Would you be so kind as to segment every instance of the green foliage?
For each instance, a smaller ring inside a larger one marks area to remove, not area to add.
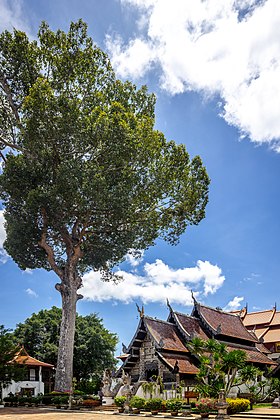
[[[200,362],[199,372],[197,378],[199,382],[195,389],[203,396],[217,398],[220,390],[224,389],[227,396],[229,391],[236,383],[236,378],[237,372],[245,366],[246,358],[246,353],[241,350],[236,350],[228,351],[225,344],[221,343],[214,339],[204,340],[199,338],[195,338],[187,344],[190,351],[197,356]]]
[[[55,396],[54,398],[53,396],[52,403],[55,405],[61,405],[61,398],[63,397],[59,396]]]
[[[268,377],[266,377],[264,372],[258,368],[252,365],[248,365],[239,371],[239,377],[244,384],[250,396],[250,402],[252,407],[254,403],[261,402],[265,401],[268,397],[274,396],[275,397],[279,395],[280,387],[280,380],[277,378],[272,378],[269,374],[269,372],[265,372]]]
[[[100,390],[101,386],[101,377],[99,376],[94,376],[89,380],[83,380],[85,379],[80,380],[79,385],[79,389],[82,394],[95,394]]]
[[[237,413],[248,410],[250,407],[250,401],[247,399],[238,398],[234,399],[228,398],[226,400],[229,405],[227,411],[227,412],[229,415]]]
[[[183,403],[182,399],[177,398],[173,398],[166,401],[166,406],[167,410],[175,412],[180,410],[183,404]]]
[[[126,401],[126,397],[124,396],[118,396],[114,398],[114,400],[115,404],[119,407],[123,407]]]
[[[81,274],[90,268],[107,270],[120,261],[129,249],[146,249],[160,236],[172,243],[176,243],[180,235],[189,224],[197,224],[204,216],[209,180],[199,157],[190,160],[184,146],[166,141],[162,133],[154,129],[154,115],[155,97],[147,92],[146,86],[138,89],[131,83],[116,80],[108,58],[88,37],[86,25],[81,21],[71,24],[68,34],[62,31],[52,32],[46,23],[41,24],[38,36],[39,43],[29,41],[24,33],[15,30],[13,34],[5,32],[1,35],[0,50],[0,63],[2,71],[10,75],[6,82],[11,95],[11,104],[4,95],[9,108],[13,111],[13,103],[17,104],[20,122],[13,142],[22,149],[20,154],[8,156],[0,183],[6,210],[7,232],[5,248],[22,269],[41,267],[53,269],[46,250],[40,243],[43,234],[54,251],[55,263],[58,268],[63,269],[71,248],[79,243],[82,252],[78,262],[78,269]],[[14,129],[12,119],[9,129]]]
[[[130,405],[132,408],[143,409],[145,407],[146,399],[135,395],[130,399]]]
[[[151,399],[153,395],[156,392],[157,388],[157,383],[154,381],[146,381],[141,384],[143,391],[146,397],[148,394]]]
[[[10,384],[12,380],[16,380],[15,381],[23,379],[25,372],[25,368],[13,362],[13,360],[19,350],[18,346],[13,343],[12,335],[8,329],[5,329],[3,325],[0,325],[0,402],[2,398],[2,388]]]
[[[149,398],[151,399],[147,399],[145,404],[145,408],[151,411],[160,411],[162,408],[163,400],[160,398]]]
[[[86,393],[96,393],[99,388],[100,382],[100,378],[105,368],[113,368],[117,365],[114,356],[115,348],[118,340],[116,335],[110,332],[103,326],[102,321],[96,314],[92,314],[85,316],[77,315],[76,326],[74,352],[74,375],[78,381],[78,385],[80,390]],[[28,353],[42,361],[54,364],[56,363],[59,338],[59,332],[62,314],[61,308],[53,307],[48,310],[42,310],[35,314],[35,313],[23,323],[18,324],[14,332],[14,342],[23,344]]]

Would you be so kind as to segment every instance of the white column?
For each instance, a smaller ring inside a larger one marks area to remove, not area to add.
[[[40,393],[42,392],[43,394],[42,386],[42,366],[39,366],[39,393]]]

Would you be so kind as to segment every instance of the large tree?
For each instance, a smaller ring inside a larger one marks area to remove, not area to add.
[[[4,171],[0,178],[1,195],[4,202],[7,238],[4,247],[21,269],[44,268],[55,272],[60,281],[56,286],[62,297],[62,317],[55,386],[59,390],[69,390],[71,386],[76,303],[82,296],[77,292],[83,283],[81,277],[88,269],[99,270],[107,281],[112,278],[112,269],[130,250],[143,250],[154,244],[156,239],[160,237],[172,244],[176,243],[188,225],[197,225],[204,217],[208,194],[209,179],[199,157],[190,158],[184,146],[166,140],[162,133],[154,129],[155,96],[148,93],[146,87],[137,88],[133,84],[117,80],[107,56],[88,38],[86,25],[81,21],[71,24],[68,34],[62,31],[52,32],[46,23],[41,24],[37,41],[30,41],[24,33],[16,30],[12,33],[4,32],[0,37],[0,140],[4,147],[9,146],[18,152],[5,156]]]
[[[78,382],[78,387],[81,380],[88,380],[96,377],[101,378],[103,372],[105,368],[114,368],[116,365],[116,360],[114,354],[118,340],[116,334],[110,332],[104,327],[101,319],[95,314],[91,314],[86,316],[76,315],[76,322],[73,365],[73,374]],[[28,318],[23,323],[19,323],[13,333],[16,344],[17,343],[23,344],[29,354],[43,361],[54,364],[56,363],[59,340],[59,334],[62,315],[61,308],[53,307],[48,310],[42,310]]]

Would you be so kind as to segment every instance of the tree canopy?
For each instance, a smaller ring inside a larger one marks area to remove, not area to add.
[[[196,225],[204,218],[208,195],[209,178],[199,156],[190,159],[184,145],[178,145],[173,141],[167,141],[162,133],[155,129],[155,96],[144,86],[138,89],[133,83],[117,80],[108,57],[88,38],[86,23],[71,23],[68,34],[62,31],[52,32],[46,23],[41,23],[37,41],[30,41],[25,33],[16,30],[12,33],[4,32],[0,37],[0,142],[3,148],[8,146],[17,152],[6,155],[4,170],[0,178],[0,192],[4,203],[7,235],[4,247],[20,268],[43,268],[54,271],[61,281],[55,286],[61,294],[63,312],[55,388],[66,391],[71,385],[72,368],[71,364],[75,324],[76,302],[82,296],[77,293],[82,284],[81,275],[90,269],[102,271],[104,278],[110,279],[114,265],[122,261],[128,252],[147,249],[160,237],[174,245],[189,225]]]
[[[118,340],[116,334],[109,332],[104,326],[101,319],[95,314],[83,316],[77,314],[74,347],[73,370],[73,375],[79,383],[83,380],[85,381],[94,378],[100,379],[105,368],[110,368],[112,369],[116,367],[116,361],[114,354]],[[59,341],[60,326],[62,317],[62,309],[53,306],[50,310],[42,310],[28,318],[23,323],[19,323],[13,333],[15,342],[23,345],[29,354],[38,359],[47,363],[56,364]]]

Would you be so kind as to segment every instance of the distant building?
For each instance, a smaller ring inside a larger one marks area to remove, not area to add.
[[[194,298],[194,306],[191,316],[174,311],[168,303],[169,315],[167,321],[159,320],[145,315],[143,309],[139,310],[140,320],[135,333],[128,347],[123,346],[124,354],[119,357],[123,363],[119,372],[119,376],[122,369],[132,377],[132,383],[148,380],[154,375],[161,376],[165,389],[172,389],[176,383],[183,381],[186,387],[194,385],[199,363],[195,355],[188,350],[186,343],[195,337],[199,337],[205,340],[213,338],[225,344],[229,350],[239,349],[244,350],[247,356],[247,362],[264,369],[268,366],[275,367],[276,363],[266,356],[267,349],[263,349],[256,336],[245,328],[239,316],[224,312],[220,309],[216,309],[200,304]]]
[[[276,304],[275,307],[269,310],[260,311],[252,312],[248,312],[247,306],[242,309],[239,313],[241,319],[243,323],[247,330],[253,332],[263,345],[263,346],[271,353],[267,356],[276,361],[280,356],[280,311],[276,311]]]
[[[16,355],[13,361],[21,365],[25,368],[26,375],[25,379],[17,382],[14,381],[2,390],[3,398],[9,395],[9,393],[25,395],[36,396],[40,393],[44,394],[52,391],[53,375],[54,366],[50,364],[40,361],[30,356],[27,352],[23,346]]]

